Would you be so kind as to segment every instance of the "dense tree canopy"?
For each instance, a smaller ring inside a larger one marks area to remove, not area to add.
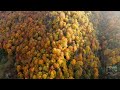
[[[120,61],[120,34],[119,29],[120,19],[120,15],[118,12],[114,12],[108,11],[110,12],[91,11],[93,12],[87,11],[39,11],[41,12],[35,11],[8,11],[2,12],[1,10],[0,15],[0,61],[2,61],[4,57],[8,58],[13,57],[14,62],[14,66],[17,73],[17,78],[28,79],[95,79],[100,78],[101,74],[104,75],[108,72],[106,70],[108,66],[117,65]],[[102,74],[101,72],[102,69]]]

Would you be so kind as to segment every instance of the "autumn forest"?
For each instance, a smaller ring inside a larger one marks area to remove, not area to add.
[[[120,11],[0,11],[0,79],[120,79]]]

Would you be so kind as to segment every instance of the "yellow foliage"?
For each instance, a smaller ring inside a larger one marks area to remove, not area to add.
[[[79,56],[79,60],[82,61],[83,60],[82,53],[80,53]]]
[[[98,69],[96,68],[94,68],[94,78],[97,79],[99,74]]]
[[[76,64],[76,60],[74,58],[71,62],[72,65],[75,65]]]
[[[18,73],[21,69],[21,66],[19,65],[17,65],[17,71]]]
[[[1,23],[1,27],[0,34],[4,32],[5,39],[4,37],[5,41],[3,45],[0,45],[0,48],[4,48],[8,53],[10,55],[12,55],[15,50],[16,58],[16,63],[19,65],[15,68],[17,69],[18,77],[22,78],[41,79],[53,79],[58,78],[63,79],[67,79],[71,78],[72,79],[81,78],[82,73],[83,71],[81,70],[86,70],[89,65],[93,67],[90,67],[93,69],[94,67],[98,68],[97,64],[99,60],[95,60],[95,54],[94,55],[93,49],[97,50],[99,45],[96,44],[98,44],[95,36],[93,30],[94,32],[93,26],[90,21],[87,14],[83,11],[58,11],[48,12],[44,11],[46,12],[34,12],[34,14],[29,12],[19,12],[19,15],[15,12],[9,14],[9,15],[5,14],[5,21],[2,17],[0,20],[4,23]],[[11,29],[7,28],[5,29],[3,24],[8,22],[12,24]],[[98,72],[96,71],[94,72],[96,78],[98,76]],[[91,41],[92,38],[94,43],[93,46],[94,48],[91,47],[92,42]],[[15,23],[16,19],[17,17],[19,21],[20,22]],[[91,64],[92,58],[94,63],[92,66]],[[11,35],[8,35],[8,30],[12,33],[9,33]],[[1,40],[0,44],[2,44]]]

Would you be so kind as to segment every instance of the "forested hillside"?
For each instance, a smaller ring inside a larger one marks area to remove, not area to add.
[[[120,34],[119,30],[120,18],[120,12],[105,11],[107,12],[101,11],[61,11],[6,11],[1,11],[0,14],[0,79],[4,78],[31,79],[93,79],[120,78],[119,75],[120,50]]]

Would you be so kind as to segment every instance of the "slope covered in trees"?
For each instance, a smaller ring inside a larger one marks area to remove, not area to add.
[[[9,60],[11,64],[7,68],[10,73],[14,73],[16,78],[27,79],[91,79],[106,78],[102,76],[107,75],[107,67],[115,65],[120,62],[120,37],[119,26],[120,20],[119,22],[119,17],[115,17],[119,13],[113,13],[116,15],[111,15],[111,12],[99,12],[91,11],[93,12],[83,11],[40,11],[42,12],[34,11],[8,11],[4,12],[0,12],[0,65],[4,64],[0,70],[2,70],[5,65]],[[9,77],[8,71],[6,74],[6,70],[3,70],[5,74],[5,76]],[[14,69],[9,69],[12,67]]]
[[[90,22],[88,16],[87,17],[88,13],[87,14],[83,11],[77,12],[79,11],[68,12],[70,11],[60,11],[58,12],[4,12],[1,16],[1,30],[1,36],[2,34],[1,43],[1,49],[4,49],[7,53],[8,56],[11,56],[15,57],[15,61],[16,65],[17,73],[18,78],[23,78],[46,79],[52,79],[56,78],[61,79],[68,79],[77,78],[75,79],[84,78],[98,78],[99,72],[98,73],[99,59],[95,53],[98,50],[99,46],[98,42],[96,38],[92,23]]]
[[[120,13],[116,11],[101,11],[103,12],[99,11],[93,11],[92,13],[93,15],[91,19],[94,25],[94,27],[96,30],[98,38],[100,44],[100,48],[101,48],[99,52],[99,55],[102,67],[101,65],[101,69],[102,68],[104,72],[100,74],[102,74],[103,75],[108,73],[107,71],[107,67],[111,66],[115,66],[113,65],[117,66],[118,69],[120,67],[118,66],[120,61],[120,30],[119,32],[120,28]],[[114,76],[113,78],[115,78]]]

